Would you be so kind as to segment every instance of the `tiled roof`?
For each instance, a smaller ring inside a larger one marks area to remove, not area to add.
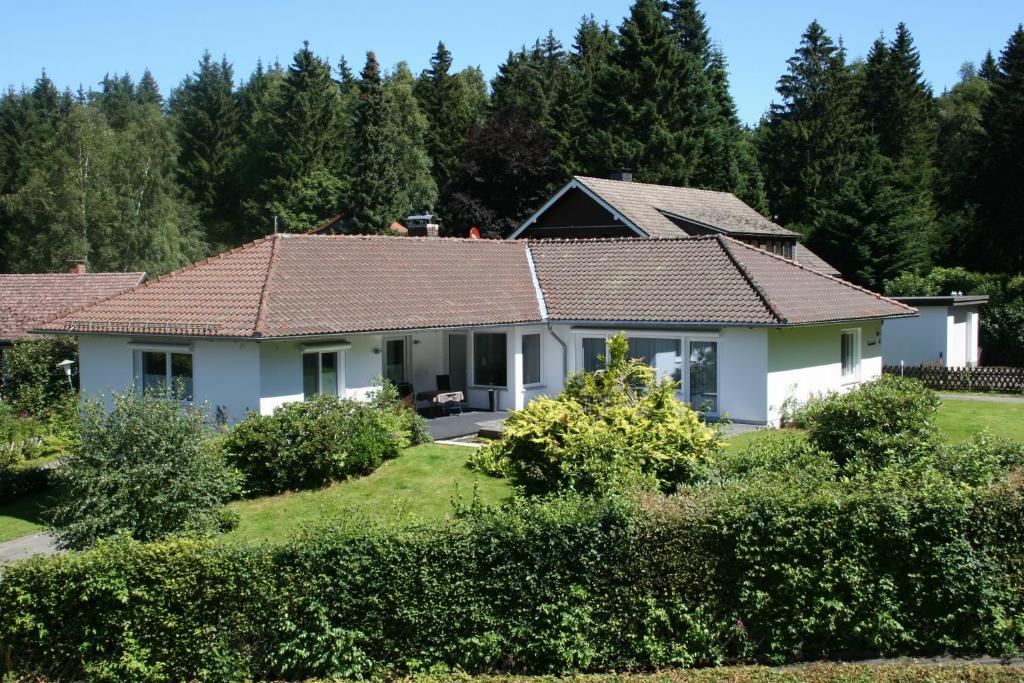
[[[515,242],[406,237],[279,235],[259,240],[148,283],[125,294],[47,324],[43,329],[79,332],[230,337],[273,337],[538,321],[540,314],[524,243]]]
[[[600,197],[636,226],[652,237],[680,237],[680,228],[670,217],[676,217],[714,228],[726,233],[794,237],[796,234],[770,221],[731,193],[606,179],[575,175],[575,180]]]
[[[119,293],[140,283],[145,277],[145,273],[131,272],[127,273],[62,273],[40,274],[0,274],[0,340],[7,341],[23,338],[34,327],[61,314]]]
[[[801,264],[813,270],[837,277],[842,276],[839,271],[804,245],[799,243],[796,247],[795,260]]]
[[[539,322],[542,314],[534,281],[534,271],[551,321],[598,320],[720,325],[776,325],[906,315],[915,310],[722,235],[674,239],[641,239],[520,241],[364,236],[279,235],[265,238],[158,279],[44,325],[44,330],[89,333],[277,338],[295,336]]]
[[[634,321],[680,324],[799,324],[914,314],[911,308],[728,237],[708,236],[677,239],[552,240],[529,243],[550,319],[623,322]]]

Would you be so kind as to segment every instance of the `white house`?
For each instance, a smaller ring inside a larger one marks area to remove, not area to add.
[[[949,295],[945,296],[896,297],[895,300],[919,309],[919,317],[887,321],[884,326],[886,341],[883,358],[885,365],[931,365],[950,368],[959,367],[974,367],[980,362],[979,329],[980,307],[988,302],[988,296]]]
[[[724,235],[660,239],[526,240],[509,241],[406,237],[275,235],[246,245],[41,325],[39,332],[74,334],[80,339],[80,384],[86,396],[181,381],[191,398],[237,421],[249,410],[268,413],[281,404],[321,393],[364,397],[379,376],[411,384],[417,392],[438,388],[439,375],[465,394],[469,407],[486,408],[493,391],[499,409],[517,409],[538,395],[559,393],[569,372],[599,369],[608,336],[625,331],[632,353],[678,381],[680,397],[713,415],[756,424],[776,423],[783,400],[851,386],[881,374],[881,320],[915,314],[914,309]]]

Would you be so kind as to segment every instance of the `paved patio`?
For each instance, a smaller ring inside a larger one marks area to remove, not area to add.
[[[427,428],[434,440],[443,440],[477,434],[484,431],[486,436],[497,436],[501,430],[501,425],[510,413],[506,411],[465,411],[464,413],[430,418],[427,423]]]

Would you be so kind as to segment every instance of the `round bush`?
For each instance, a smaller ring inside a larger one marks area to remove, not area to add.
[[[914,460],[935,444],[937,433],[934,417],[939,405],[938,396],[916,380],[888,375],[883,376],[842,394],[833,394],[810,401],[804,411],[808,437],[812,444],[829,453],[842,467],[857,461],[860,466],[879,469],[893,462]]]

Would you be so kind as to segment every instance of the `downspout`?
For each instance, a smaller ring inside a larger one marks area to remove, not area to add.
[[[529,242],[526,242],[526,256],[542,319],[546,325],[548,332],[558,343],[562,349],[562,376],[563,380],[567,378],[567,374],[568,360],[567,361],[568,348],[565,342],[554,331],[549,318],[543,291],[540,285],[535,266],[532,254],[529,247]]]

